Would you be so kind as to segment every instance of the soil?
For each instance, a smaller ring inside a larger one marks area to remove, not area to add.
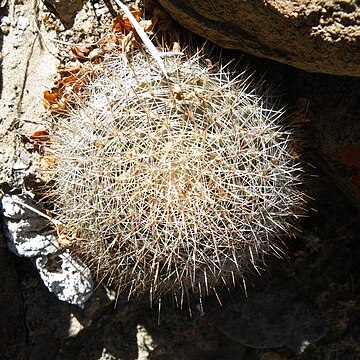
[[[309,216],[301,222],[302,231],[293,238],[287,240],[285,255],[282,259],[270,258],[267,267],[261,275],[249,276],[247,292],[240,285],[229,294],[225,289],[219,292],[222,306],[213,295],[203,300],[204,314],[196,303],[181,310],[166,300],[159,314],[158,308],[150,308],[147,299],[135,299],[130,301],[120,298],[115,302],[112,292],[100,285],[83,309],[62,302],[47,290],[36,271],[31,259],[18,258],[7,250],[1,236],[0,259],[0,329],[0,354],[2,359],[56,359],[60,360],[83,359],[105,360],[126,359],[199,359],[284,360],[299,359],[354,360],[360,358],[360,274],[359,270],[360,250],[358,243],[360,228],[358,208],[351,188],[336,180],[325,161],[322,149],[325,120],[333,116],[326,108],[326,103],[341,104],[337,114],[347,113],[346,104],[355,104],[359,96],[359,79],[307,73],[269,60],[260,59],[234,51],[223,50],[223,58],[235,58],[248,65],[283,94],[283,99],[293,111],[290,119],[295,119],[304,139],[304,157],[309,164],[310,181],[307,189],[313,199],[309,204]],[[1,2],[0,14],[1,22],[0,49],[1,53],[0,104],[0,183],[3,192],[37,189],[36,166],[40,155],[28,138],[36,131],[43,128],[44,119],[49,116],[42,103],[44,91],[51,87],[56,78],[57,66],[77,59],[70,49],[72,44],[95,43],[109,27],[117,7],[108,1],[85,2],[72,24],[61,22],[59,13],[50,5],[46,6],[38,1],[14,0]],[[264,334],[264,318],[261,312],[276,314],[277,309],[276,299],[285,304],[287,324],[299,316],[313,332],[310,345],[302,352],[294,345],[303,335],[305,327],[292,327],[273,316],[272,327],[265,328],[269,335]],[[244,311],[253,314],[250,321],[244,324]],[[266,306],[258,305],[262,296]],[[187,32],[177,26],[177,31]]]

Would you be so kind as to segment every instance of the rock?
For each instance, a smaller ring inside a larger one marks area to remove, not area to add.
[[[284,285],[280,287],[270,287],[265,290],[255,290],[247,297],[238,295],[234,297],[231,305],[225,307],[205,314],[221,331],[231,339],[247,346],[259,349],[272,348],[276,348],[286,346],[298,353],[302,353],[306,347],[322,338],[327,332],[324,322],[320,316],[307,302],[301,293],[291,286]]]
[[[106,291],[102,286],[98,286],[94,293],[86,303],[84,309],[78,307],[57,299],[55,295],[50,293],[43,283],[32,263],[25,259],[21,259],[22,265],[22,273],[21,288],[24,305],[27,328],[28,356],[28,360],[45,359],[54,359],[61,360],[78,359],[78,356],[68,354],[61,356],[63,347],[69,343],[73,345],[74,342],[80,348],[82,335],[92,343],[96,342],[100,335],[96,333],[94,337],[89,338],[89,331],[91,332],[93,321],[96,323],[106,309],[113,310],[114,305],[108,306],[111,302]],[[72,350],[76,352],[76,345],[70,346]],[[91,356],[86,359],[96,359]]]
[[[93,289],[93,283],[90,270],[79,261],[72,258],[67,252],[61,253],[61,249],[53,235],[42,235],[41,232],[48,227],[49,221],[45,218],[40,216],[35,206],[32,202],[31,198],[5,194],[1,200],[5,236],[8,238],[8,246],[16,255],[27,257],[38,257],[36,260],[36,266],[45,285],[52,292],[61,300],[83,307],[85,303],[92,293]]]
[[[190,30],[209,39],[222,47],[242,50],[256,56],[265,57],[312,72],[318,72],[341,75],[360,76],[360,4],[354,1],[313,0],[292,2],[284,0],[255,0],[251,1],[239,0],[218,1],[196,0],[159,0],[169,13],[181,24]]]
[[[75,315],[71,313],[70,316],[69,320],[68,335],[70,337],[75,337],[80,331],[84,329],[84,327],[81,323],[76,317]]]
[[[13,255],[3,246],[3,240],[0,232],[0,320],[0,357],[4,360],[23,360],[27,359],[27,348],[26,329],[24,317],[24,311],[15,260]]]
[[[137,330],[137,334],[136,334],[138,350],[138,356],[137,360],[148,360],[149,358],[149,354],[155,349],[156,345],[153,338],[152,338],[151,334],[149,334],[146,328],[142,325],[139,324],[136,326]]]
[[[315,132],[321,155],[324,162],[324,169],[331,174],[338,185],[356,206],[360,206],[360,112],[360,78],[340,78],[317,91],[316,112],[316,121],[314,125]]]
[[[3,34],[6,35],[9,33],[11,24],[11,20],[10,17],[6,16],[3,16],[0,21],[0,29]]]
[[[23,16],[19,16],[18,20],[17,21],[17,28],[20,30],[25,31],[30,24],[30,23],[29,19]]]
[[[312,144],[306,145],[306,156],[311,158],[310,163],[316,168],[313,170],[309,169],[309,173],[319,174],[320,169],[331,175],[339,187],[355,205],[360,206],[360,117],[360,77],[334,76],[304,72],[289,68],[284,73],[282,88],[285,93],[290,94],[287,100],[290,104],[297,98],[306,98],[308,102],[308,113],[314,114],[314,119],[305,125],[313,134],[309,137]]]
[[[45,3],[53,7],[53,8],[66,28],[71,28],[74,22],[75,17],[80,10],[82,9],[83,5],[83,0],[46,0],[46,2]]]
[[[36,266],[45,285],[45,286],[61,300],[78,306],[83,308],[85,303],[91,295],[93,291],[93,280],[89,269],[78,260],[72,258],[68,252],[63,252],[54,257],[48,257],[46,256],[36,259]]]
[[[12,170],[15,171],[22,171],[26,170],[30,167],[31,163],[31,159],[25,151],[21,151],[17,160],[12,166]]]
[[[2,198],[0,204],[2,208],[3,214],[4,234],[8,240],[8,245],[9,249],[19,256],[32,257],[51,254],[57,252],[60,248],[55,239],[54,235],[47,235],[41,234],[49,225],[49,221],[36,213],[25,206],[31,206],[36,210],[35,206],[32,202],[31,198],[27,197],[22,198],[17,195],[11,195],[5,194]]]

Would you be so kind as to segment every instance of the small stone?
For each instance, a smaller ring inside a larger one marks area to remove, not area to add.
[[[5,35],[9,34],[11,22],[10,17],[6,16],[5,16],[1,18],[0,25],[1,32]]]
[[[19,160],[14,163],[12,167],[14,171],[16,171],[27,170],[31,164],[31,160],[30,159],[25,153],[21,153],[19,157]]]
[[[150,352],[154,350],[155,346],[154,340],[153,339],[147,330],[143,325],[138,324],[137,327],[137,334],[136,334],[138,350],[138,360],[147,360],[149,357]]]
[[[20,30],[25,31],[30,24],[30,23],[29,19],[23,16],[19,16],[17,23],[17,28]]]
[[[9,16],[5,16],[1,18],[0,24],[2,25],[6,25],[10,26],[11,24],[11,20]]]
[[[70,314],[69,322],[68,333],[68,337],[75,337],[84,327],[79,321],[73,313]]]
[[[103,7],[99,8],[99,7],[95,9],[95,12],[97,16],[100,16],[106,14],[108,11],[109,10],[105,7]]]

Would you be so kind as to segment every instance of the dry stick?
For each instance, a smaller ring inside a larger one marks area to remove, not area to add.
[[[56,227],[56,230],[59,236],[59,226],[63,225],[62,224],[60,221],[53,219],[47,215],[38,210],[22,201],[17,199],[13,198],[13,201],[17,204],[24,207],[25,208],[48,220]],[[53,241],[49,240],[46,240],[50,243],[49,244],[53,246],[58,250],[59,248]]]
[[[53,219],[49,216],[45,214],[31,206],[22,201],[16,199],[12,199],[15,203],[24,207],[40,216],[48,220],[52,223],[57,227],[62,224],[60,221]]]
[[[139,36],[150,53],[153,57],[155,59],[166,78],[168,78],[168,74],[163,61],[158,50],[157,49],[151,41],[145,32],[141,27],[126,5],[124,4],[119,0],[114,0],[117,4],[124,12],[126,14],[134,29]]]

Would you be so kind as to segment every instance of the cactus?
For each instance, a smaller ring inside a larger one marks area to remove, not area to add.
[[[301,176],[301,167],[291,147],[290,133],[278,124],[284,112],[272,106],[270,95],[259,95],[256,87],[243,75],[236,76],[224,65],[211,66],[201,51],[168,57],[164,61],[168,75],[167,79],[151,58],[140,50],[135,50],[126,61],[121,54],[112,53],[101,63],[96,76],[87,83],[79,94],[66,119],[60,120],[53,130],[51,150],[58,160],[54,172],[55,214],[65,225],[65,232],[77,235],[73,250],[97,275],[99,281],[106,281],[121,293],[125,292],[129,296],[147,293],[155,300],[169,292],[182,299],[184,294],[193,293],[201,297],[221,285],[231,285],[247,273],[262,266],[266,253],[280,253],[281,236],[291,234],[293,221],[302,213],[305,196],[299,187]]]

